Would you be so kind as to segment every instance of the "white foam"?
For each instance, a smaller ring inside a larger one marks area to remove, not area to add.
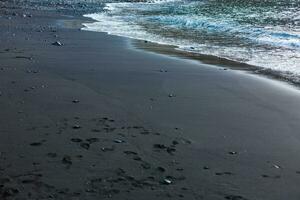
[[[91,31],[104,32],[115,35],[141,40],[145,40],[156,43],[177,46],[180,50],[198,52],[202,54],[212,55],[237,61],[280,72],[285,75],[298,80],[300,76],[300,51],[288,47],[297,47],[300,43],[299,32],[290,33],[295,35],[297,37],[273,37],[271,38],[269,33],[258,36],[254,34],[253,39],[264,44],[272,44],[276,43],[279,47],[269,51],[260,49],[252,49],[248,47],[232,47],[217,45],[213,45],[208,43],[199,44],[187,39],[183,39],[168,37],[164,37],[150,32],[136,22],[139,20],[138,16],[124,15],[124,13],[134,10],[135,11],[149,8],[144,4],[156,4],[172,2],[178,0],[159,0],[151,1],[151,0],[144,3],[110,3],[106,4],[105,11],[100,13],[85,15],[87,17],[93,18],[97,22],[89,23],[85,23],[83,30]],[[187,26],[192,26],[195,20],[192,22],[183,17],[176,20],[186,20]],[[240,29],[235,31],[248,31],[246,26],[244,30]],[[272,28],[270,29],[265,28],[264,31],[274,31]],[[223,24],[215,24],[219,26]],[[283,30],[278,30],[279,33]]]

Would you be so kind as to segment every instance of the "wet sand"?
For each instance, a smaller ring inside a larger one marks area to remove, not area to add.
[[[211,66],[192,60],[158,54],[134,48],[131,40],[100,33],[80,31],[79,23],[86,19],[49,12],[30,11],[30,15],[23,16],[24,10],[2,5],[0,24],[0,199],[170,199],[179,199],[280,200],[284,199],[295,200],[300,199],[300,161],[299,157],[300,147],[299,123],[300,117],[300,94],[298,89],[281,82],[243,72]],[[51,45],[58,40],[63,46]]]

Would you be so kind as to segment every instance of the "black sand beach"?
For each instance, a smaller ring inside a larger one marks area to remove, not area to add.
[[[154,53],[132,47],[132,40],[100,33],[80,31],[80,23],[89,19],[48,11],[25,11],[6,2],[1,2],[0,19],[0,199],[152,199],[178,199],[281,200],[285,199],[296,200],[300,199],[300,161],[299,157],[300,147],[300,96],[299,89],[282,82],[244,72],[202,64],[196,61]],[[62,42],[62,46],[52,45],[57,41]]]

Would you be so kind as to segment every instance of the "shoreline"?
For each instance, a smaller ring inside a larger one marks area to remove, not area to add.
[[[255,200],[298,200],[300,194],[298,187],[300,180],[300,162],[298,155],[300,148],[300,139],[297,132],[300,128],[300,91],[281,82],[233,70],[222,70],[191,60],[154,53],[132,48],[129,39],[105,34],[78,30],[78,22],[84,18],[75,16],[68,18],[57,12],[30,11],[33,17],[23,17],[23,9],[9,9],[1,13],[0,24],[0,109],[2,113],[0,120],[0,184],[0,197],[6,199],[41,199],[45,198],[62,199],[136,199],[137,195],[142,200],[162,199]],[[63,45],[59,47],[51,44],[59,40]],[[58,26],[57,19],[62,23],[68,26]]]
[[[134,48],[139,48],[143,50],[155,52],[161,54],[165,54],[171,56],[177,56],[180,58],[190,59],[198,61],[202,64],[206,64],[223,68],[244,71],[249,72],[255,74],[259,76],[263,76],[268,78],[278,80],[289,84],[298,88],[299,88],[300,84],[300,77],[289,72],[284,72],[278,71],[271,69],[249,64],[237,61],[231,60],[227,58],[220,57],[213,55],[202,54],[199,52],[194,52],[190,51],[182,50],[177,46],[165,44],[158,43],[140,39],[133,38],[120,35],[111,34],[107,32],[102,32],[90,30],[84,30],[86,31],[90,31],[94,32],[105,33],[109,35],[113,35],[118,37],[122,37],[130,39]],[[93,20],[96,22],[98,21],[90,17],[82,15],[84,17]],[[83,24],[83,31],[86,26]],[[86,24],[93,23],[94,22],[89,22]]]

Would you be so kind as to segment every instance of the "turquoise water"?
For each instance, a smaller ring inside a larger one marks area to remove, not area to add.
[[[187,0],[161,0],[152,1],[150,0],[145,2],[118,2],[106,3],[103,12],[86,15],[98,21],[94,23],[85,24],[85,30],[105,32],[112,34],[138,39],[146,40],[163,44],[176,45],[181,50],[216,56],[257,66],[263,69],[271,70],[291,79],[298,82],[300,75],[300,0],[289,1],[277,0],[254,1],[230,0],[201,0],[197,1]]]

